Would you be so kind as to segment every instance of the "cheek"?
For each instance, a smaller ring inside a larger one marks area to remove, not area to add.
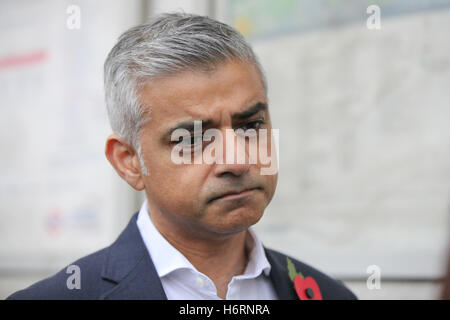
[[[267,202],[270,202],[274,195],[277,183],[278,177],[278,175],[276,174],[274,175],[269,175],[265,176],[266,196]]]
[[[186,165],[182,164],[178,165],[173,162],[171,156],[173,146],[169,144],[165,145],[152,136],[145,136],[140,139],[143,147],[143,158],[149,175],[144,177],[147,198],[153,202],[162,212],[180,213],[191,214],[197,210],[195,201],[198,199],[201,190],[204,168],[198,165]]]
[[[189,215],[197,211],[198,207],[196,199],[198,199],[201,191],[201,171],[199,166],[195,166],[177,165],[170,163],[170,165],[166,163],[157,167],[149,168],[150,175],[147,177],[146,190],[147,196],[153,200],[155,204],[157,204],[161,211],[176,213],[182,213]]]

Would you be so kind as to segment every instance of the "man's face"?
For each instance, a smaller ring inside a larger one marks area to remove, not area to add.
[[[276,187],[277,175],[261,175],[261,165],[259,159],[256,164],[219,163],[185,164],[175,164],[171,157],[172,150],[179,141],[171,141],[171,135],[174,129],[193,127],[194,121],[202,121],[202,131],[212,128],[220,130],[224,138],[223,158],[229,152],[233,151],[225,138],[227,129],[267,129],[270,135],[271,124],[267,104],[267,99],[260,75],[253,64],[237,62],[227,62],[217,66],[213,72],[187,72],[154,80],[143,87],[140,93],[143,104],[149,111],[150,119],[141,130],[142,157],[150,175],[143,177],[147,197],[151,214],[160,214],[173,223],[199,235],[225,235],[232,234],[245,230],[261,218],[264,210],[272,198]],[[271,156],[270,139],[267,152]],[[207,143],[203,142],[203,151]]]

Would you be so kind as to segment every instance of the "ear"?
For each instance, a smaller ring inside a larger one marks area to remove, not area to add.
[[[142,178],[142,173],[137,152],[136,152],[132,146],[119,136],[116,134],[111,134],[107,139],[105,147],[105,155],[120,177],[126,181],[130,186],[139,191],[144,189],[144,182]]]

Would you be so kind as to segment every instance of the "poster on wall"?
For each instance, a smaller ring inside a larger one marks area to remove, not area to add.
[[[123,0],[106,6],[106,1],[77,1],[77,5],[64,1],[1,1],[0,6],[0,143],[2,149],[0,165],[0,269],[5,272],[21,270],[56,270],[78,258],[110,244],[125,225],[127,218],[132,215],[133,195],[113,170],[104,155],[104,142],[110,131],[103,96],[103,63],[117,36],[136,21],[138,12],[128,5],[127,15],[121,11],[126,4]],[[121,19],[107,19],[103,17],[120,14]]]

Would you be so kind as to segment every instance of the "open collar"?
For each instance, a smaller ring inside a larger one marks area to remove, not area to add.
[[[190,269],[198,273],[196,269],[184,255],[167,241],[156,228],[152,222],[149,215],[147,201],[145,200],[138,215],[137,222],[138,228],[144,243],[153,261],[156,271],[161,278],[177,270],[184,269]],[[247,266],[243,275],[237,276],[240,278],[252,279],[257,277],[263,272],[267,277],[270,273],[271,267],[265,255],[265,252],[261,242],[250,227],[246,243],[249,249],[249,261]]]
[[[110,299],[163,300],[167,300],[161,281],[151,257],[148,252],[139,231],[137,224],[138,213],[135,213],[126,227],[115,242],[109,247],[106,253],[106,260],[101,275],[104,280],[116,283],[116,286],[101,295],[100,299]],[[263,248],[270,266],[270,277],[279,299],[296,299],[292,284],[283,265],[271,250],[264,247]]]

